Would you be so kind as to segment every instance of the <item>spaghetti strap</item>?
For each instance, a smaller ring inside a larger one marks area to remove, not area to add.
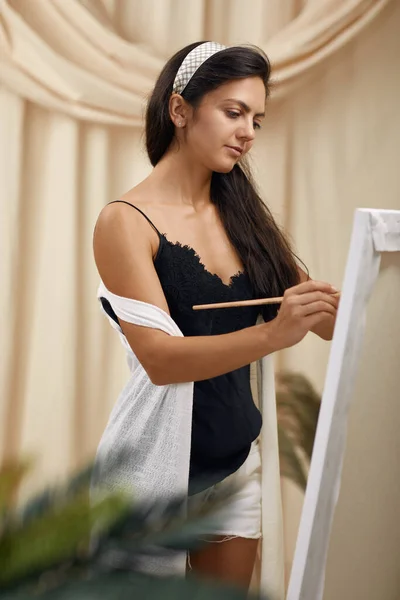
[[[142,214],[156,232],[161,239],[162,235],[146,214],[144,212],[134,205],[126,201],[122,200],[116,200],[108,203],[110,204],[118,202],[123,203],[124,203],[132,207]]]

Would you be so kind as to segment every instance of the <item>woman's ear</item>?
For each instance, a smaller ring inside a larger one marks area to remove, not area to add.
[[[188,105],[182,96],[176,93],[173,93],[170,98],[169,103],[169,107],[170,117],[172,121],[176,127],[185,127],[187,124],[189,109]]]

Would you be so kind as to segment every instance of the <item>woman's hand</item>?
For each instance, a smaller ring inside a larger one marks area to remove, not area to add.
[[[293,346],[302,340],[309,331],[315,331],[322,327],[333,331],[339,300],[339,294],[336,288],[325,282],[310,280],[287,289],[284,294],[282,303],[276,318],[269,323],[269,338],[277,350]]]

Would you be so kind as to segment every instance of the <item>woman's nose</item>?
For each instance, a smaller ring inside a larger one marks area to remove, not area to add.
[[[243,125],[241,129],[239,137],[246,140],[247,141],[253,141],[255,137],[255,133],[254,126],[252,121],[250,121]]]

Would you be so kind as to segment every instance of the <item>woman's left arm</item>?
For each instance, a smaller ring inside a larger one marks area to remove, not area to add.
[[[318,325],[311,329],[311,331],[323,339],[328,341],[332,340],[336,319],[336,314],[334,318],[332,315],[327,315],[326,320],[322,321]],[[305,271],[304,271],[298,266],[299,277],[300,279],[299,283],[302,283],[311,279]],[[335,296],[337,299],[337,306],[339,302],[340,296]]]

